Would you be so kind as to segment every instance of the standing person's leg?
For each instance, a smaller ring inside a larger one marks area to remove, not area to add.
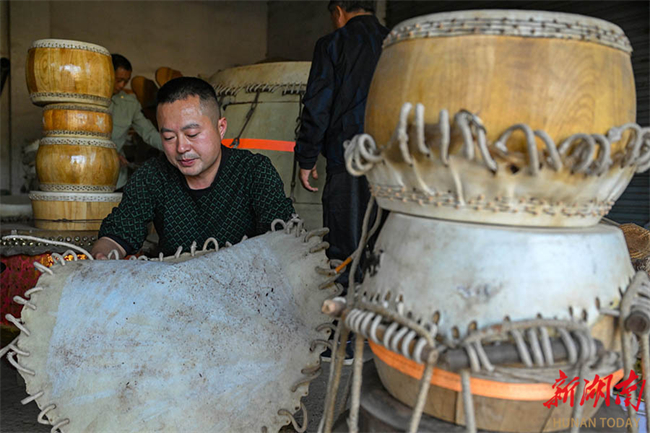
[[[330,245],[326,255],[331,259],[345,260],[357,249],[361,237],[362,225],[370,195],[368,183],[365,177],[355,177],[344,171],[328,173],[322,199],[323,205],[323,225],[331,230],[324,238]],[[338,280],[347,292],[348,280],[348,268]],[[358,273],[356,281],[361,277]]]

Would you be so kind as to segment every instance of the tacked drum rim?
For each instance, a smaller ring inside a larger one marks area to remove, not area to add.
[[[632,46],[620,27],[607,21],[577,14],[539,11],[499,10],[468,10],[470,11],[448,12],[426,15],[407,20],[399,24],[392,30],[384,41],[384,48],[402,41],[423,38],[479,35],[494,36],[512,36],[528,38],[544,38],[573,40],[596,43],[623,51],[629,54],[632,50]]]
[[[44,130],[44,137],[69,137],[90,138],[110,140],[112,134],[108,133],[79,130]],[[110,147],[108,146],[101,146],[104,147]]]
[[[111,99],[91,94],[72,93],[52,92],[38,92],[34,93],[30,93],[30,99],[35,105],[48,104],[52,104],[68,102],[75,103],[95,104],[104,107],[108,107],[111,103]]]
[[[33,41],[29,49],[44,48],[67,49],[75,49],[93,52],[107,56],[111,56],[110,52],[104,47],[99,45],[81,41],[60,39],[42,39]]]
[[[85,138],[81,137],[77,138],[71,137],[48,137],[41,138],[39,146],[56,145],[64,145],[83,146],[100,147],[112,149],[116,149],[116,145],[111,140],[98,138]],[[74,132],[76,135],[80,133]],[[57,132],[56,130],[51,132]]]
[[[85,111],[101,113],[111,115],[110,109],[95,105],[80,104],[70,103],[59,103],[57,104],[49,104],[43,107],[43,111],[58,110],[81,111]]]
[[[215,89],[218,96],[234,96],[239,92],[243,90],[248,93],[263,92],[273,92],[280,90],[285,94],[299,94],[305,91],[311,62],[301,61],[281,62],[264,63],[228,68],[217,72],[210,77],[209,81]],[[277,72],[285,70],[283,74]],[[293,77],[292,80],[286,77]]]
[[[93,193],[87,192],[57,192],[35,191],[31,191],[29,195],[29,199],[36,201],[54,201],[77,202],[110,202],[119,203],[122,198],[122,193],[104,192]]]
[[[40,183],[41,191],[48,192],[70,192],[74,193],[78,192],[97,193],[112,193],[115,189],[115,184],[107,185],[94,185],[72,184],[43,183]]]

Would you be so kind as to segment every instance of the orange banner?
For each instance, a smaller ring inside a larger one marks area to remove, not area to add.
[[[295,142],[291,141],[270,140],[264,139],[240,139],[238,148],[244,149],[267,150],[289,152],[293,152]],[[228,147],[232,147],[233,139],[222,139],[222,144]]]

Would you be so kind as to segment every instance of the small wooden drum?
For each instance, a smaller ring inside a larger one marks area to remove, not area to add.
[[[54,192],[32,191],[29,196],[32,202],[35,227],[47,230],[73,230],[78,231],[99,230],[102,220],[121,202],[122,193],[96,193]]]
[[[46,137],[54,136],[63,137],[82,137],[106,139],[110,139],[113,125],[111,113],[107,108],[96,106],[68,104],[51,104],[45,106],[43,110],[43,132]]]
[[[59,137],[47,137],[41,139],[36,161],[36,170],[39,178],[41,190],[46,191],[71,192],[110,192],[114,191],[119,173],[119,160],[114,143],[109,140],[99,139]]]
[[[26,63],[26,78],[31,100],[36,105],[44,105],[52,103],[71,102],[98,105],[106,107],[110,105],[114,84],[114,72],[110,52],[103,47],[85,42],[55,39],[44,39],[33,42],[29,50]]]

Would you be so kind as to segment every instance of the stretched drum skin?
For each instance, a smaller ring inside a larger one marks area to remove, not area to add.
[[[39,180],[41,190],[59,192],[110,192],[114,191],[119,173],[119,158],[114,144],[110,140],[89,138],[59,137],[48,137],[41,139],[36,158],[36,170]]]
[[[229,120],[224,143],[232,147],[239,136],[238,146],[269,157],[282,179],[286,195],[293,199],[295,209],[304,220],[307,228],[316,228],[322,225],[322,210],[321,199],[325,181],[325,158],[319,158],[316,165],[320,178],[312,183],[319,191],[314,193],[304,190],[296,176],[294,180],[294,156],[293,152],[300,113],[301,96],[306,88],[311,62],[278,62],[251,65],[226,69],[216,73],[209,79],[220,98],[223,114]],[[292,190],[292,181],[297,182]]]
[[[365,126],[365,142],[372,141],[354,161],[353,172],[367,175],[372,193],[383,208],[415,215],[461,221],[539,227],[583,227],[596,225],[622,193],[636,171],[646,170],[650,164],[650,129],[635,124],[636,102],[634,80],[630,59],[631,46],[620,28],[608,22],[576,15],[532,11],[485,10],[444,13],[418,17],[398,25],[387,38],[369,92]]]
[[[28,52],[26,63],[26,78],[31,101],[37,105],[66,102],[82,103],[107,107],[110,105],[114,83],[114,71],[110,54],[108,50],[98,45],[78,41],[55,39],[44,39],[33,42]]]
[[[202,250],[157,261],[83,261],[55,264],[43,274],[29,300],[37,309],[25,308],[22,312],[23,329],[16,346],[29,353],[29,357],[18,353],[15,358],[26,380],[26,387],[53,426],[60,425],[66,433],[92,431],[277,432],[302,406],[300,399],[307,394],[309,382],[318,375],[320,350],[311,350],[330,333],[330,318],[318,312],[323,301],[334,294],[335,289],[318,290],[319,285],[326,277],[316,272],[316,267],[329,267],[318,234],[296,233],[296,227],[252,238],[232,247],[208,252],[209,240]]]
[[[110,139],[113,126],[112,121],[112,117],[108,109],[101,107],[85,105],[65,104],[51,104],[44,107],[43,112],[43,131],[45,136],[84,137],[93,138]]]

